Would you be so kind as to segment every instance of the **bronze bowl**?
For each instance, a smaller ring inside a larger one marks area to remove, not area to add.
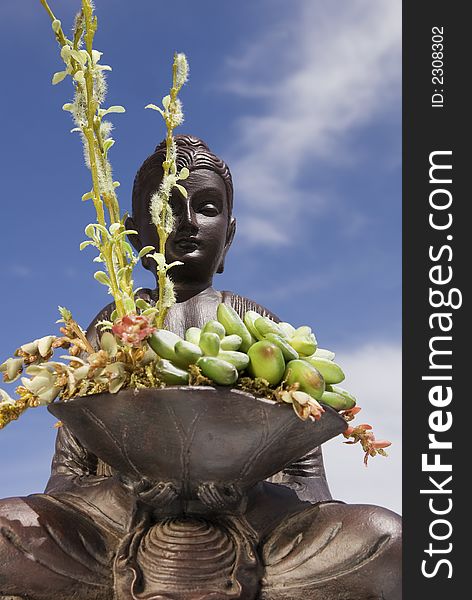
[[[115,394],[100,394],[52,404],[47,409],[65,424],[85,447],[121,475],[136,480],[171,483],[181,496],[189,499],[197,497],[200,486],[212,482],[233,485],[244,491],[276,473],[311,450],[344,431],[348,423],[329,406],[319,421],[303,421],[296,416],[291,406],[256,397],[246,392],[226,387],[183,387],[177,386],[160,389],[127,389]]]

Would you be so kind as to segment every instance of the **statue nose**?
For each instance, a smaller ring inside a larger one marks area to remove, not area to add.
[[[181,214],[180,225],[182,227],[193,229],[198,229],[198,226],[195,213],[192,208],[190,202],[186,202],[183,210]]]

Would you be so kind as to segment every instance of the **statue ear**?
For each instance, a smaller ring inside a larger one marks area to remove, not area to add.
[[[132,245],[134,249],[138,252],[144,247],[142,242],[138,234],[132,234],[128,236],[128,240]],[[125,221],[125,229],[130,230],[138,231],[138,229],[133,218],[128,216]],[[143,267],[148,270],[152,270],[152,265],[153,261],[148,258],[145,255],[141,260]]]
[[[226,241],[224,252],[217,270],[217,273],[223,273],[224,269],[225,258],[228,251],[233,241],[235,235],[236,229],[236,219],[233,217],[231,217],[231,220],[228,226]]]

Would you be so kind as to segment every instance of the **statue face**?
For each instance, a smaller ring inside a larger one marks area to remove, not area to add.
[[[168,262],[181,261],[184,265],[174,267],[170,273],[173,281],[200,282],[211,281],[213,274],[221,268],[226,253],[232,241],[235,223],[228,213],[228,205],[226,188],[223,179],[213,171],[208,169],[199,169],[190,173],[188,179],[180,182],[188,192],[187,199],[174,187],[170,202],[175,220],[175,227],[167,242],[166,257]],[[153,245],[158,249],[158,239],[155,226],[150,221],[148,208],[145,215],[137,215],[136,220],[140,241],[140,246]]]

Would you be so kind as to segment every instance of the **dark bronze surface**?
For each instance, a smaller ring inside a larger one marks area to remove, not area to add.
[[[252,486],[282,470],[308,452],[346,429],[348,423],[329,406],[319,421],[296,419],[290,406],[259,398],[243,391],[222,387],[173,387],[163,389],[122,390],[118,395],[103,394],[50,405],[49,410],[68,427],[81,444],[123,477],[147,488],[146,493],[151,503],[151,493],[161,507],[159,499],[163,495],[174,511],[181,514],[196,511],[198,501],[209,508],[224,512],[226,505],[233,507],[234,494],[240,501]]]
[[[331,500],[319,445],[345,426],[330,412],[318,423],[301,423],[288,406],[278,406],[227,390],[188,390],[140,391],[133,406],[133,391],[125,391],[114,397],[89,398],[51,407],[68,424],[59,429],[51,474],[46,493],[0,501],[0,599],[14,596],[29,600],[375,600],[398,600],[401,596],[401,529],[399,516],[381,507],[345,504]],[[176,222],[167,250],[168,259],[184,261],[184,265],[172,271],[177,299],[166,319],[167,328],[181,335],[191,326],[199,326],[215,316],[219,301],[233,306],[241,316],[250,309],[278,320],[271,312],[245,297],[212,289],[213,275],[223,270],[225,257],[233,239],[236,225],[232,214],[233,188],[228,168],[200,139],[177,135],[178,163],[190,169],[190,177],[183,183],[188,192],[187,200],[176,191],[171,199]],[[133,215],[126,224],[139,232],[132,240],[136,250],[157,240],[149,214],[149,198],[158,189],[162,175],[163,147],[162,143],[138,171],[133,192]],[[89,341],[97,345],[96,322],[112,313],[110,304],[99,313],[88,329]],[[156,290],[141,290],[141,295],[155,301]],[[304,437],[307,431],[314,432],[310,442]],[[144,259],[144,266],[152,271],[152,263]]]

